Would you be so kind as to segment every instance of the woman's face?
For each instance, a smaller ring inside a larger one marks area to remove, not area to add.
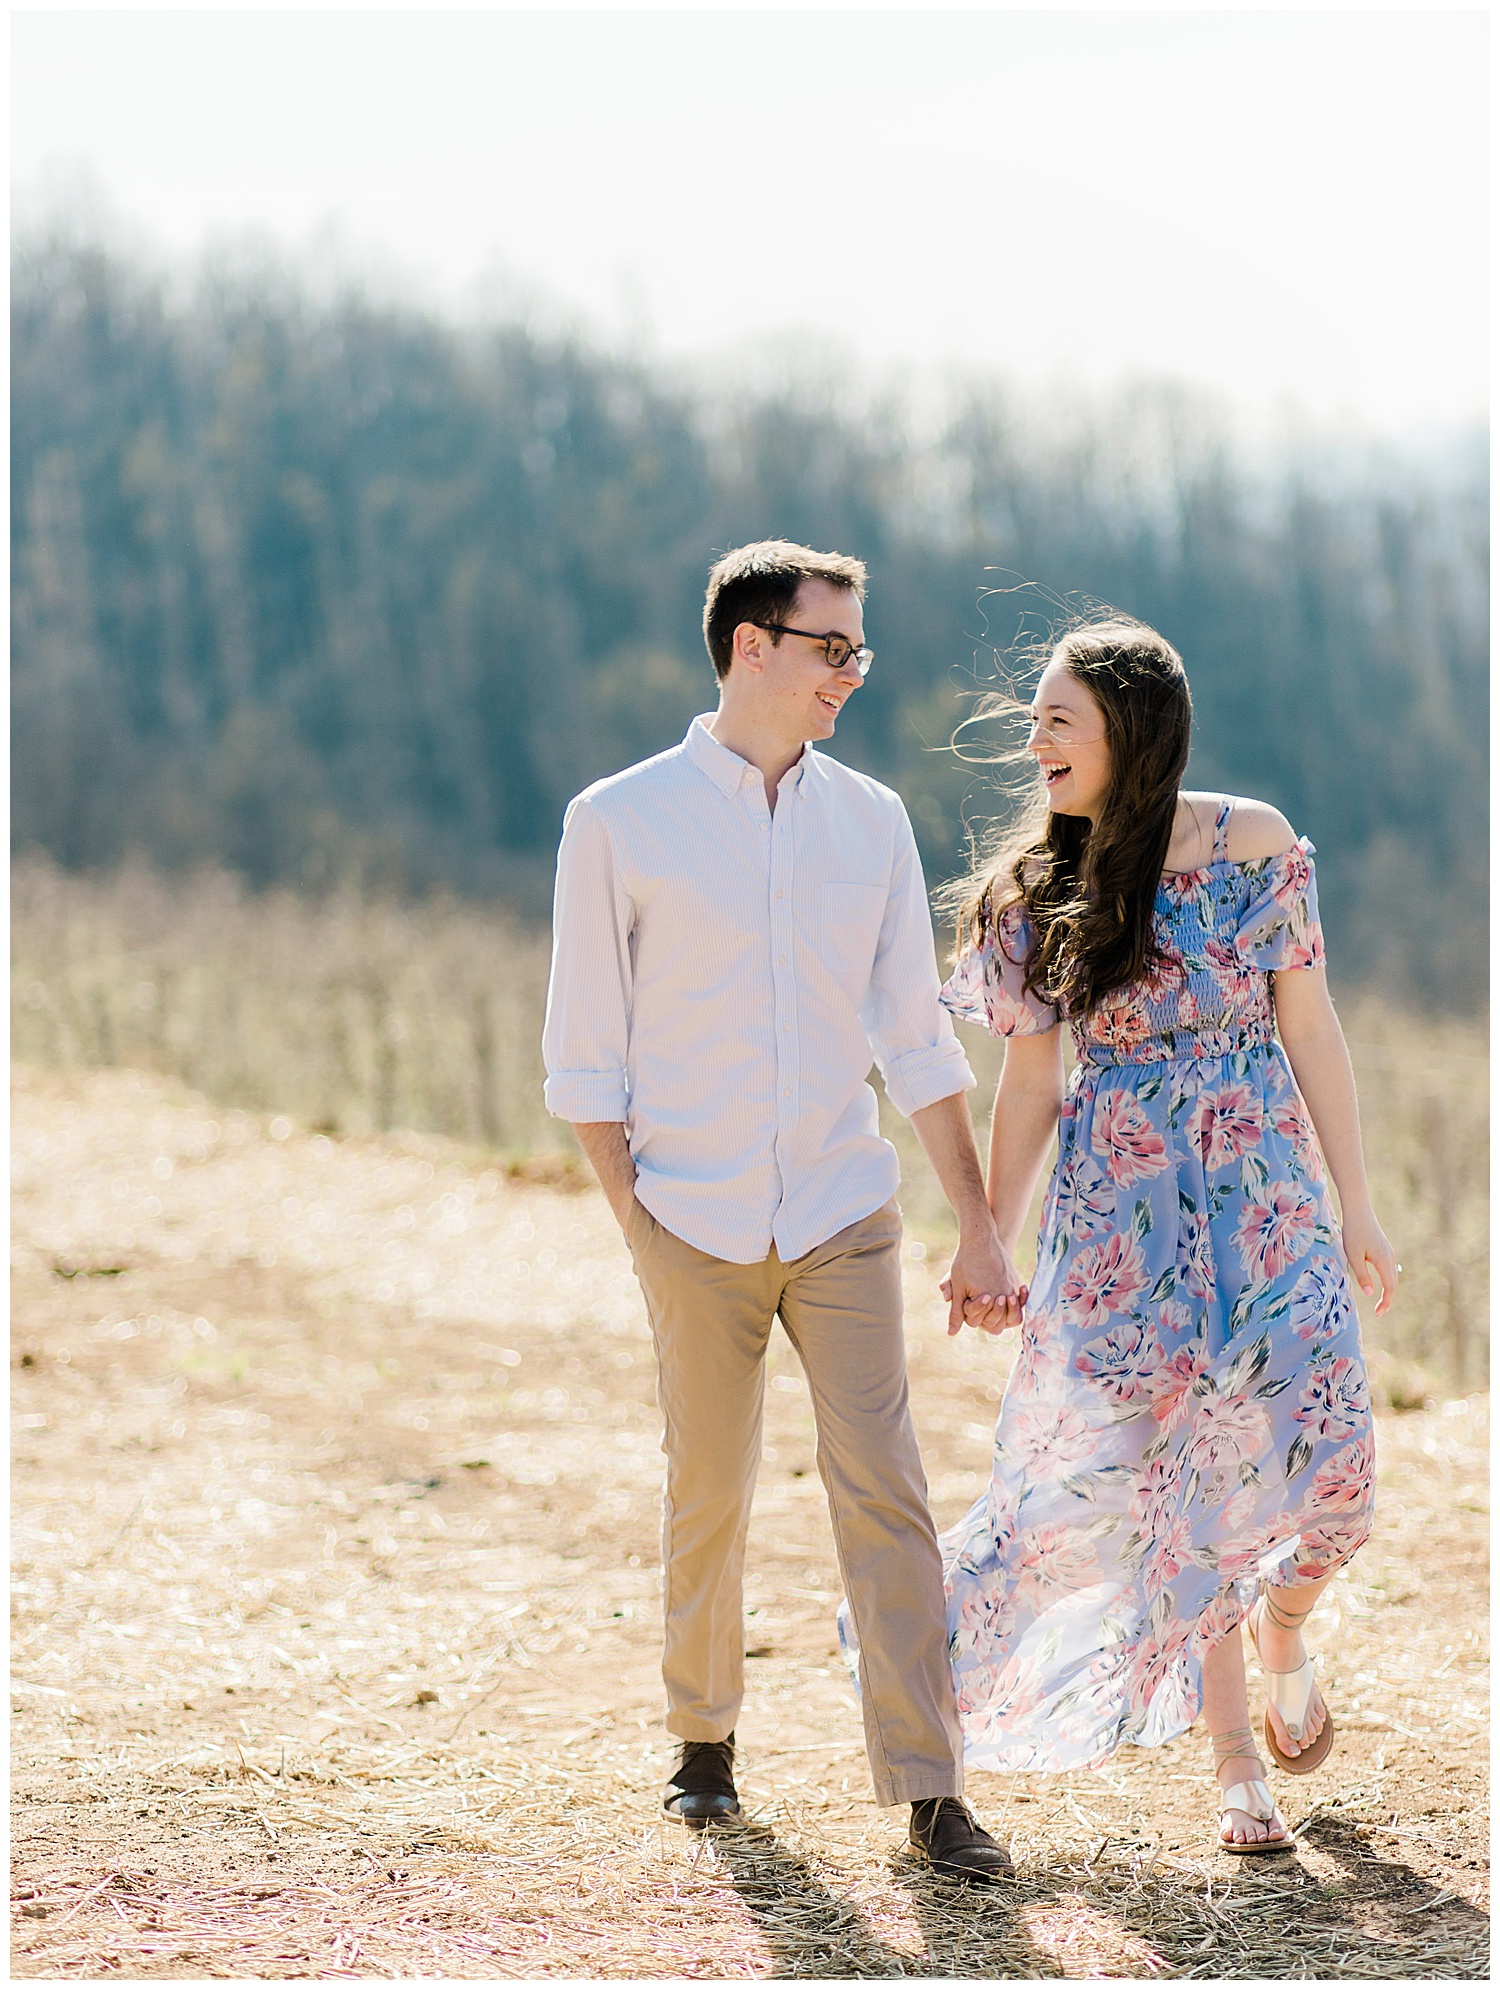
[[[1104,714],[1094,697],[1064,664],[1054,661],[1047,665],[1038,683],[1029,714],[1032,723],[1026,744],[1044,778],[1049,808],[1055,813],[1097,821],[1108,789],[1110,766]]]

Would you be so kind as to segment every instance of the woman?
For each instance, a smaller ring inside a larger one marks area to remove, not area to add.
[[[1310,845],[1266,804],[1178,790],[1188,756],[1191,701],[1180,657],[1150,628],[1117,618],[1075,628],[1058,642],[1037,686],[1027,746],[1042,784],[1033,812],[999,857],[966,883],[958,966],[943,995],[953,1013],[1009,1039],[991,1130],[989,1196],[1002,1240],[1013,1251],[1052,1134],[1060,1137],[1017,1356],[999,1416],[991,1491],[944,1540],[956,1681],[970,1764],[1012,1771],[1096,1766],[1122,1743],[1160,1744],[1205,1713],[1222,1785],[1220,1843],[1230,1853],[1267,1853],[1291,1844],[1250,1731],[1239,1624],[1244,1620],[1270,1682],[1264,1741],[1283,1770],[1307,1774],[1326,1757],[1334,1731],[1299,1634],[1325,1583],[1367,1538],[1372,1515],[1373,1447],[1368,1391],[1346,1267],[1385,1312],[1400,1269],[1368,1201],[1349,1055],[1327,991]],[[1065,1092],[1059,1018],[1070,1021],[1079,1061]],[[1325,1186],[1320,1144],[1340,1200],[1336,1217]]]

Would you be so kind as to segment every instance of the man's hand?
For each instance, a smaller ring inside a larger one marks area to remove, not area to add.
[[[597,1177],[623,1232],[627,1227],[635,1194],[636,1171],[624,1126],[616,1122],[573,1123],[573,1131]]]
[[[959,1221],[959,1247],[941,1290],[950,1303],[949,1335],[956,1335],[967,1321],[992,1335],[1019,1324],[1025,1296],[1009,1253],[999,1237],[986,1195],[966,1099],[959,1093],[913,1112],[910,1120]]]
[[[951,1337],[959,1333],[966,1322],[992,1335],[1020,1325],[1028,1290],[1020,1281],[1010,1255],[991,1223],[960,1235],[959,1246],[947,1276],[939,1287],[950,1304],[948,1332]]]

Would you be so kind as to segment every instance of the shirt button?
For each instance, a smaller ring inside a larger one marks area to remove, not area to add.
[[[784,1097],[791,1098],[791,1087],[784,1088]]]
[[[775,898],[780,901],[783,898],[784,894],[781,889],[777,889],[775,893]]]
[[[778,964],[785,965],[787,961],[787,957],[784,955],[778,956]]]

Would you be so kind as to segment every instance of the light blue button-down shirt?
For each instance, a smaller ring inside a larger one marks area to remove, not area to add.
[[[897,1154],[879,1133],[876,1098],[866,1079],[873,1057],[893,1104],[906,1115],[975,1084],[938,994],[939,981],[921,865],[903,804],[893,791],[808,747],[781,781],[773,814],[760,772],[715,740],[700,717],[680,745],[594,785],[569,804],[558,858],[552,967],[543,1043],[548,1110],[572,1122],[622,1121],[627,1128],[641,1202],[667,1229],[702,1251],[737,1264],[798,1257],[885,1203],[899,1183]]]

